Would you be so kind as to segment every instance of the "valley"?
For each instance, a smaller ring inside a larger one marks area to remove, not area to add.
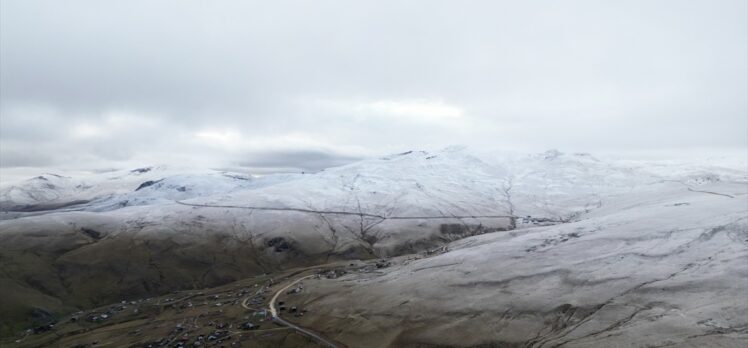
[[[741,170],[692,164],[636,165],[599,160],[584,154],[545,153],[493,162],[454,149],[435,154],[412,152],[297,176],[235,179],[234,175],[210,172],[186,177],[171,169],[109,174],[112,179],[56,182],[54,191],[34,180],[0,191],[4,207],[27,207],[6,210],[0,223],[0,310],[3,314],[2,344],[13,347],[59,346],[64,347],[494,347],[703,346],[738,347],[748,339],[748,306],[744,298],[748,285],[748,175]],[[88,202],[49,210],[28,208],[41,204],[58,204],[71,198]]]

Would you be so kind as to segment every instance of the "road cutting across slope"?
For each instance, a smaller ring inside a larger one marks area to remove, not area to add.
[[[316,276],[317,275],[309,275],[297,279],[277,291],[271,299],[269,303],[269,307],[272,318],[275,322],[290,328],[298,332],[315,340],[323,346],[333,348],[341,348],[346,347],[341,344],[337,343],[313,331],[309,330],[287,321],[281,318],[275,305],[278,298],[282,293],[292,286],[306,279]]]
[[[191,203],[175,200],[174,202],[181,205],[203,208],[216,208],[239,209],[266,211],[283,211],[303,213],[313,214],[334,215],[353,216],[375,218],[383,220],[412,220],[435,219],[501,219],[522,218],[518,216],[502,214],[496,215],[452,215],[430,216],[388,216],[377,214],[349,211],[318,210],[298,208],[276,207],[252,206],[228,205],[204,204]]]

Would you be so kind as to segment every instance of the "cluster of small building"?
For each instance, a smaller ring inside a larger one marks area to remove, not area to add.
[[[297,306],[293,306],[287,307],[285,301],[278,301],[277,303],[279,311],[288,311],[288,313],[292,313],[296,317],[300,317],[304,315],[307,311],[306,309],[300,310]],[[286,295],[291,295],[300,293],[304,288],[303,283],[300,283],[288,291],[286,291]],[[330,271],[333,272],[335,271]]]
[[[332,269],[334,270],[330,270],[323,273],[324,277],[328,279],[335,279],[347,273],[346,270],[342,269]]]
[[[178,348],[193,347],[216,346],[223,346],[234,339],[235,331],[233,334],[231,329],[239,329],[243,331],[249,331],[258,329],[260,327],[250,321],[245,321],[235,324],[217,321],[210,321],[205,325],[212,328],[207,332],[195,334],[188,331],[186,326],[181,323],[177,323],[167,336],[157,341],[147,343],[140,345],[144,348],[150,348],[169,347]],[[234,341],[231,345],[232,347],[239,343]],[[242,338],[241,334],[236,341]]]
[[[85,317],[85,321],[92,323],[102,322],[114,316],[119,313],[124,311],[128,309],[128,302],[122,300],[120,304],[111,306],[105,310],[100,312],[95,311],[88,313]],[[75,322],[79,320],[79,316],[74,315],[70,318],[69,322]],[[136,314],[140,311],[136,306],[133,310],[133,313]],[[134,301],[130,301],[130,305],[135,305],[139,302]]]
[[[73,314],[69,319],[69,323],[86,324],[99,324],[109,320],[125,311],[142,316],[146,314],[160,315],[164,310],[179,313],[194,310],[198,307],[209,308],[213,310],[195,312],[196,315],[177,323],[166,332],[161,331],[163,324],[155,324],[150,327],[141,327],[128,332],[128,336],[149,336],[148,331],[160,330],[164,335],[154,340],[150,339],[144,343],[140,343],[136,347],[149,348],[174,347],[210,347],[239,346],[245,340],[272,335],[272,333],[250,334],[248,332],[260,329],[261,322],[273,320],[265,307],[267,303],[267,294],[275,283],[270,279],[264,286],[254,285],[255,289],[248,287],[237,288],[219,293],[207,294],[200,292],[189,293],[183,296],[125,301],[103,308]],[[224,311],[236,311],[231,308],[211,308],[229,306],[232,305],[241,305],[254,310],[251,314],[247,313],[241,320],[225,318]],[[302,316],[308,311],[295,306],[286,306],[284,302],[278,302],[279,310],[298,317]],[[345,269],[334,269],[317,275],[318,279],[322,277],[336,278],[346,273]],[[40,333],[52,330],[54,323],[29,329],[29,333]],[[298,294],[304,290],[304,285],[300,283],[287,291],[286,295]],[[96,347],[99,342],[87,342],[79,347]],[[127,319],[124,317],[118,321]]]
[[[76,323],[82,320],[89,323],[99,323],[107,320],[122,312],[126,311],[128,308],[132,307],[132,314],[138,314],[140,310],[138,307],[142,302],[150,301],[150,299],[140,299],[133,301],[126,301],[124,300],[119,303],[102,310],[93,310],[88,312],[80,311],[75,313],[69,317],[68,322],[71,323]],[[53,325],[45,329],[34,329],[34,333],[38,333],[46,331],[52,328]]]
[[[279,301],[278,304],[278,310],[281,311],[288,311],[288,313],[293,313],[295,317],[300,317],[309,311],[306,309],[300,309],[296,306],[293,306],[287,307],[284,301]]]

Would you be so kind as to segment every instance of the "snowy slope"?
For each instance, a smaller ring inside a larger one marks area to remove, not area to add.
[[[74,210],[104,212],[138,205],[157,205],[167,210],[177,201],[199,205],[286,208],[373,214],[388,217],[435,217],[493,215],[529,216],[534,220],[567,221],[598,208],[619,195],[642,190],[655,190],[661,185],[676,183],[688,187],[723,181],[748,182],[747,171],[720,167],[667,162],[604,161],[587,154],[564,154],[554,150],[539,154],[481,159],[460,148],[450,148],[434,153],[416,151],[367,160],[313,174],[254,176],[209,170],[156,167],[106,173],[77,178],[45,174],[14,185],[0,187],[0,210],[41,210],[77,203]]]
[[[304,299],[294,298],[294,304],[308,309],[321,319],[305,318],[300,325],[317,329],[342,342],[356,342],[363,347],[412,347],[437,345],[455,347],[497,346],[518,347],[743,347],[748,337],[748,188],[745,182],[721,181],[701,184],[697,191],[672,183],[620,195],[577,221],[566,224],[517,230],[512,233],[496,233],[462,239],[448,245],[448,252],[431,257],[408,257],[395,262],[386,272],[350,274],[335,280],[306,281]],[[459,336],[443,334],[461,331]]]
[[[62,300],[84,306],[93,301],[117,301],[122,298],[146,296],[182,288],[214,286],[260,273],[339,260],[374,258],[418,253],[454,242],[449,253],[433,260],[465,265],[452,269],[424,262],[420,268],[436,270],[418,275],[420,293],[469,288],[453,282],[474,277],[477,284],[486,281],[479,276],[510,274],[549,282],[506,289],[518,293],[555,285],[556,278],[537,277],[532,270],[562,267],[562,275],[581,270],[574,278],[585,284],[601,284],[597,278],[584,278],[597,264],[596,253],[612,258],[637,254],[656,255],[659,248],[668,247],[676,240],[651,238],[682,228],[684,238],[736,221],[739,214],[745,216],[747,187],[746,170],[699,164],[660,162],[608,161],[584,154],[567,154],[551,151],[541,154],[478,158],[465,150],[453,148],[433,153],[417,151],[361,161],[313,174],[244,176],[217,171],[158,167],[148,170],[122,171],[72,178],[49,175],[3,187],[0,192],[4,212],[0,211],[0,255],[7,271],[3,276],[38,292],[53,293]],[[668,274],[689,259],[702,260],[696,249],[690,249],[691,254],[669,260],[673,265],[636,277],[628,274],[642,265],[635,257],[620,270],[607,270],[643,282]],[[383,294],[403,293],[408,284],[402,278],[381,284]],[[540,302],[535,321],[564,303]],[[565,293],[557,293],[574,307],[585,302]],[[465,292],[466,297],[494,296],[500,290],[492,289],[489,294]],[[444,301],[452,313],[459,313],[461,303]],[[732,228],[727,236],[739,235],[744,227]],[[455,287],[438,288],[429,278]],[[725,236],[719,235],[720,246],[726,247]],[[382,298],[366,293],[373,302]],[[404,267],[400,277],[412,271]],[[516,341],[527,338],[519,332]],[[488,233],[513,229],[510,233]],[[385,307],[398,303],[376,303]]]
[[[695,190],[704,185],[723,182],[746,182],[745,171],[716,167],[610,161],[601,160],[587,154],[565,154],[555,151],[482,160],[461,148],[450,148],[434,153],[415,151],[366,160],[312,174],[282,175],[255,177],[217,171],[158,167],[106,173],[79,179],[47,175],[1,189],[3,207],[52,209],[27,213],[0,213],[6,221],[0,227],[19,231],[55,222],[59,229],[87,225],[89,221],[111,221],[97,228],[105,233],[134,234],[163,238],[174,236],[187,240],[196,240],[212,234],[229,232],[239,238],[256,238],[259,242],[281,237],[305,255],[366,252],[370,254],[391,255],[432,247],[443,242],[492,231],[537,224],[553,224],[575,221],[633,194],[643,197],[674,188]],[[82,201],[86,203],[60,208],[52,204]],[[675,170],[664,170],[671,165]]]
[[[601,197],[629,191],[635,187],[659,181],[658,177],[640,170],[619,167],[587,157],[560,155],[549,158],[544,154],[489,164],[461,150],[446,150],[436,153],[412,152],[363,161],[349,165],[330,169],[298,180],[256,190],[237,191],[231,194],[197,199],[195,203],[223,205],[239,204],[250,205],[273,205],[281,207],[310,208],[321,210],[342,210],[362,212],[387,216],[518,215],[536,215],[552,218],[583,211],[590,206],[598,205]]]
[[[259,178],[244,174],[210,170],[158,166],[88,175],[79,178],[47,173],[21,182],[3,185],[0,189],[0,210],[18,211],[31,210],[44,210],[68,206],[72,203],[76,204],[75,210],[102,211],[137,205],[163,204],[177,200],[224,193],[247,188],[255,188],[273,184],[279,181],[294,180],[294,175],[282,175]]]

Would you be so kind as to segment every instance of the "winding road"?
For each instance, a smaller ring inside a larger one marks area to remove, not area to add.
[[[316,276],[314,275],[309,275],[297,279],[287,285],[276,292],[269,302],[269,307],[272,318],[275,322],[290,328],[298,332],[315,340],[323,346],[333,348],[342,348],[345,347],[332,341],[315,332],[284,320],[279,315],[275,305],[277,298],[285,291],[292,286],[304,280]]]
[[[383,220],[411,220],[434,219],[468,219],[473,218],[492,219],[521,218],[521,217],[510,215],[454,215],[432,216],[387,216],[369,213],[345,211],[337,211],[317,210],[297,208],[264,207],[256,206],[221,205],[206,204],[186,203],[175,199],[176,204],[195,207],[212,208],[221,208],[242,209],[266,211],[288,211],[313,214],[338,215],[354,216],[375,218]]]
[[[289,322],[281,318],[276,307],[276,302],[279,296],[290,287],[304,280],[316,276],[314,275],[308,275],[296,279],[279,290],[274,294],[269,303],[269,308],[272,319],[277,323],[313,339],[323,346],[333,348],[345,348],[345,346],[339,343],[336,343],[329,339],[313,331]],[[253,297],[249,296],[240,302],[242,307],[248,310],[255,310],[248,305],[248,301]],[[265,287],[263,285],[253,296],[259,295],[260,293],[264,291]]]

